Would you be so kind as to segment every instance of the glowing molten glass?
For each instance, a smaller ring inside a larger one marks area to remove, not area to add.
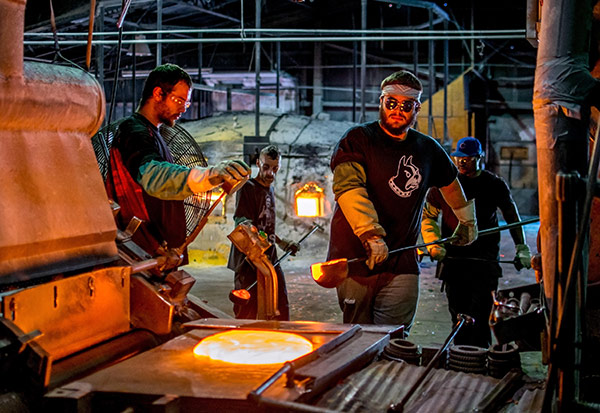
[[[200,341],[193,350],[197,356],[206,356],[214,360],[218,360],[230,363],[245,364],[278,364],[295,359],[312,351],[313,347],[312,343],[300,335],[273,331],[245,330],[233,330],[215,334]]]

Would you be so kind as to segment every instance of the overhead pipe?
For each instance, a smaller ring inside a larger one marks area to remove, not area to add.
[[[3,23],[0,32],[0,56],[3,56],[0,60],[0,78],[23,78],[23,57],[24,47],[23,42],[24,20],[26,0],[5,0],[0,2],[0,15]]]
[[[155,44],[159,43],[164,44],[185,44],[208,43],[234,43],[257,42],[261,43],[280,42],[346,42],[363,41],[367,42],[392,41],[415,41],[438,40],[454,40],[485,39],[489,40],[498,39],[523,39],[523,34],[488,34],[484,35],[470,34],[461,34],[456,36],[440,35],[415,35],[373,36],[368,37],[360,36],[343,36],[333,37],[329,36],[325,37],[316,36],[294,37],[264,37],[251,39],[247,38],[234,38],[230,37],[210,38],[189,38],[167,39],[123,40],[122,44],[134,44],[138,43]],[[44,45],[54,45],[54,40],[26,40],[22,43],[27,46]],[[60,45],[86,45],[88,40],[61,40]],[[116,45],[119,40],[94,40],[94,44],[99,45]]]
[[[237,34],[244,38],[246,33],[252,33],[259,32],[263,34],[291,33],[308,34],[314,35],[333,34],[363,35],[367,34],[419,35],[425,33],[439,36],[460,34],[478,36],[484,36],[493,34],[500,35],[510,35],[521,36],[525,35],[526,31],[519,29],[504,29],[478,30],[470,29],[448,30],[438,30],[374,29],[289,29],[264,28],[258,29],[245,28],[237,29],[234,28],[230,29],[191,29],[147,30],[125,31],[123,35],[137,35],[142,34],[146,35],[165,34],[196,34],[200,33],[209,34]],[[27,32],[23,35],[34,37],[52,37],[54,33],[34,32]],[[87,37],[88,32],[63,32],[56,35],[61,36],[78,36]],[[95,36],[103,36],[118,35],[118,32],[102,32],[95,32]]]

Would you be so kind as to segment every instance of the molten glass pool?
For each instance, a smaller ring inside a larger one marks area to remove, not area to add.
[[[244,364],[274,364],[283,363],[297,358],[312,351],[313,347],[312,343],[304,337],[296,334],[273,331],[247,330],[231,330],[212,335],[200,341],[194,348],[194,354],[201,356],[206,356],[212,359],[231,363]]]

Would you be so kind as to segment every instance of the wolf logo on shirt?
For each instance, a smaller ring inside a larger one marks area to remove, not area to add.
[[[411,196],[412,192],[418,188],[422,180],[419,168],[416,167],[412,162],[412,155],[407,158],[404,154],[399,161],[396,175],[390,178],[388,182],[389,186],[397,195],[403,198],[407,198]]]

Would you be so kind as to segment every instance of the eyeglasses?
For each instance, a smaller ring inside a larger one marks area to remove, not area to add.
[[[169,95],[170,99],[175,103],[180,106],[185,106],[185,109],[187,109],[191,106],[191,102],[181,98],[174,95]]]
[[[456,163],[461,165],[471,163],[476,161],[481,158],[480,157],[480,156],[454,156],[452,157],[455,162]]]
[[[420,108],[420,103],[414,100],[404,100],[401,102],[392,97],[386,96],[382,97],[384,105],[386,109],[391,111],[399,108],[401,112],[410,113],[414,109]]]

